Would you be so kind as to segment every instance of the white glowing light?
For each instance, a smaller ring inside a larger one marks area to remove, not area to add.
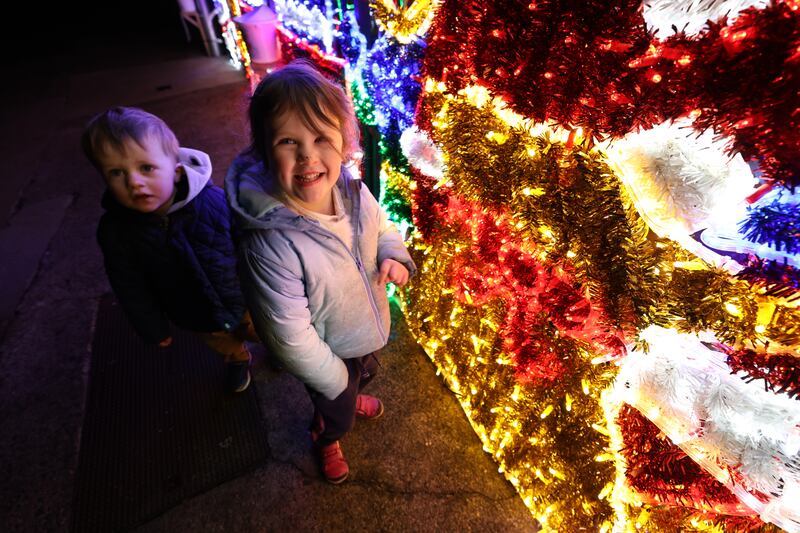
[[[716,21],[727,14],[729,25],[742,10],[750,7],[763,8],[769,4],[771,0],[686,0],[682,1],[670,0],[649,0],[643,3],[643,13],[648,29],[657,31],[657,37],[664,39],[674,33],[673,26],[679,31],[685,31],[687,35],[693,35],[702,31],[708,20]]]
[[[788,531],[800,532],[800,510],[795,503],[800,487],[800,403],[785,394],[768,392],[760,382],[748,382],[730,371],[724,354],[706,347],[697,337],[651,325],[639,335],[650,348],[646,354],[632,346],[627,357],[622,361],[613,391],[616,401],[628,403],[647,416],[676,444],[696,462],[730,489],[744,505],[758,513],[763,520],[771,522]],[[753,495],[757,492],[768,497],[763,502]],[[736,482],[728,475],[728,471],[737,473]],[[714,339],[707,332],[704,339]]]

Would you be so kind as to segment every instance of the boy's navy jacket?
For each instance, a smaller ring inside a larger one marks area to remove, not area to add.
[[[166,216],[138,212],[122,207],[107,190],[103,198],[103,206],[106,210],[99,223],[97,237],[104,255],[105,268],[113,290],[137,332],[146,342],[157,343],[170,336],[169,319],[180,328],[202,332],[229,330],[238,326],[244,314],[245,306],[236,271],[236,256],[231,234],[230,216],[223,191],[210,182],[211,164],[208,155],[196,150],[181,148],[178,157],[186,173],[177,187],[176,199]]]

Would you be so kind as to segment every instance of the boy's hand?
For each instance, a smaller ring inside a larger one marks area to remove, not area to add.
[[[409,273],[405,266],[395,260],[387,258],[381,263],[379,273],[379,283],[384,284],[391,282],[400,287],[404,286],[407,282],[409,278]]]
[[[159,347],[165,348],[171,345],[173,340],[171,336],[170,336],[158,343]]]

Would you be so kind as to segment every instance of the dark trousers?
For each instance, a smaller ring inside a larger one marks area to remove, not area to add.
[[[311,400],[315,407],[315,415],[312,421],[312,428],[318,424],[317,416],[321,417],[324,429],[317,440],[317,444],[324,445],[329,444],[338,440],[353,428],[355,421],[356,399],[358,394],[374,377],[378,371],[379,363],[377,357],[378,352],[374,352],[361,357],[343,359],[348,371],[348,381],[347,388],[333,400],[329,400],[323,395],[307,387]]]

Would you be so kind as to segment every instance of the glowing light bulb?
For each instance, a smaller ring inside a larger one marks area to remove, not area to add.
[[[726,302],[724,307],[726,311],[730,314],[735,317],[741,317],[741,312],[738,306],[730,302]]]

